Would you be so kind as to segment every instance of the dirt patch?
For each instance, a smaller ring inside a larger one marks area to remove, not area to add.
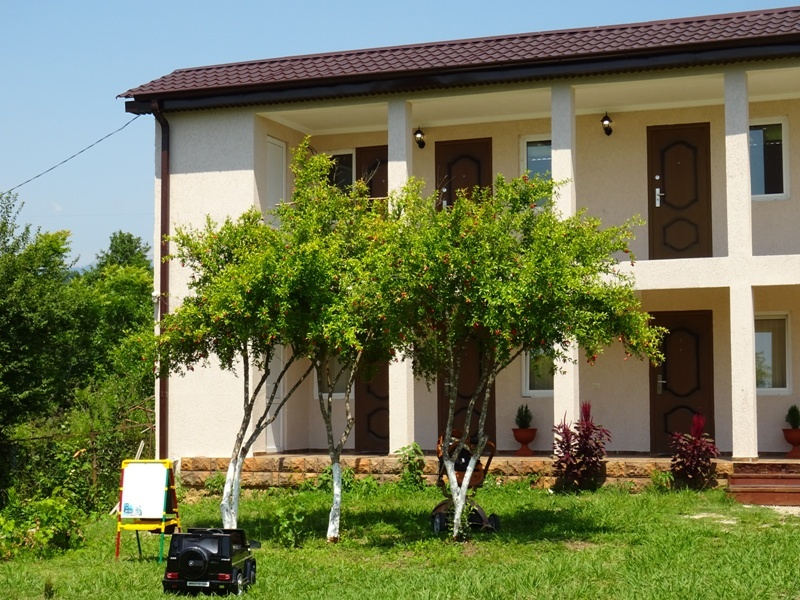
[[[570,550],[577,551],[581,551],[597,547],[598,545],[594,543],[582,541],[569,541],[565,542],[565,546]]]

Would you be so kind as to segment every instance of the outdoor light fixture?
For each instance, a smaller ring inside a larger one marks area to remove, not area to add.
[[[421,150],[425,147],[424,132],[418,127],[413,135],[416,143]]]
[[[607,112],[606,112],[605,116],[601,118],[601,124],[604,131],[607,136],[611,136],[613,129],[612,131],[611,125],[612,121]]]

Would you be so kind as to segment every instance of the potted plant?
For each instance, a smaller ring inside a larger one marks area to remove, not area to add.
[[[521,404],[518,408],[515,417],[516,428],[512,429],[515,440],[520,443],[520,447],[515,453],[516,456],[532,456],[533,452],[528,446],[535,438],[537,429],[530,427],[532,420],[532,414],[527,404]]]
[[[782,430],[785,440],[792,445],[792,449],[786,455],[787,458],[800,458],[800,410],[797,405],[791,405],[788,410],[784,420],[789,424],[790,428]]]

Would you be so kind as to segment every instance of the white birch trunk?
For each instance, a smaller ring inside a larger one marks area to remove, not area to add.
[[[226,476],[222,499],[220,506],[223,524],[223,527],[227,529],[233,529],[237,527],[239,501],[241,490],[241,475],[243,464],[243,457],[240,455],[230,461]]]
[[[445,459],[445,467],[450,485],[451,498],[454,504],[453,533],[453,539],[458,539],[461,529],[461,522],[466,504],[466,500],[470,481],[476,465],[478,457],[474,455],[470,459],[467,469],[464,473],[461,485],[458,485],[453,461]]]
[[[342,490],[342,471],[340,462],[337,458],[332,464],[333,494],[333,501],[329,517],[329,521],[327,533],[327,541],[335,543],[339,541],[340,518],[341,512]]]

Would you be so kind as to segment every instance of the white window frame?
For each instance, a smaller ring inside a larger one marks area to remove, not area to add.
[[[791,333],[789,313],[783,312],[759,312],[755,314],[755,320],[765,319],[783,319],[785,326],[785,351],[786,387],[776,388],[756,388],[757,395],[770,396],[786,396],[792,394],[792,380]],[[755,369],[755,353],[753,359],[754,361],[753,365]]]
[[[788,117],[784,116],[776,117],[759,118],[750,120],[749,126],[753,126],[776,124],[781,125],[782,131],[782,156],[783,178],[783,192],[779,194],[753,194],[751,197],[752,201],[757,202],[781,200],[788,200],[790,197],[790,183],[789,134]],[[748,165],[752,173],[752,166],[748,155]],[[748,150],[749,148],[749,127],[748,128]]]
[[[319,397],[318,375],[316,367],[314,370],[314,397],[317,398]],[[333,392],[330,396],[332,400],[345,400],[345,392]],[[348,373],[343,373],[342,378],[348,377]],[[351,400],[352,398],[353,391],[351,388]],[[328,393],[325,393],[326,398]],[[353,388],[355,390],[355,384]]]
[[[554,394],[554,390],[534,390],[530,389],[530,352],[525,352],[520,355],[521,373],[522,397],[537,398],[553,398]]]
[[[267,176],[268,180],[266,188],[266,204],[270,209],[275,208],[278,204],[289,200],[286,193],[287,163],[287,146],[285,142],[271,136],[267,136]],[[270,151],[270,147],[274,147],[274,151]]]
[[[520,141],[520,175],[523,175],[527,170],[527,142],[536,142],[549,141],[551,145],[551,162],[552,160],[552,133],[543,133],[541,134],[532,134],[521,136]],[[552,169],[551,171],[551,177],[552,175]]]
[[[344,149],[332,151],[326,150],[321,152],[332,158],[338,155],[349,155],[352,157],[351,164],[351,186],[356,180],[356,151],[352,148]]]

